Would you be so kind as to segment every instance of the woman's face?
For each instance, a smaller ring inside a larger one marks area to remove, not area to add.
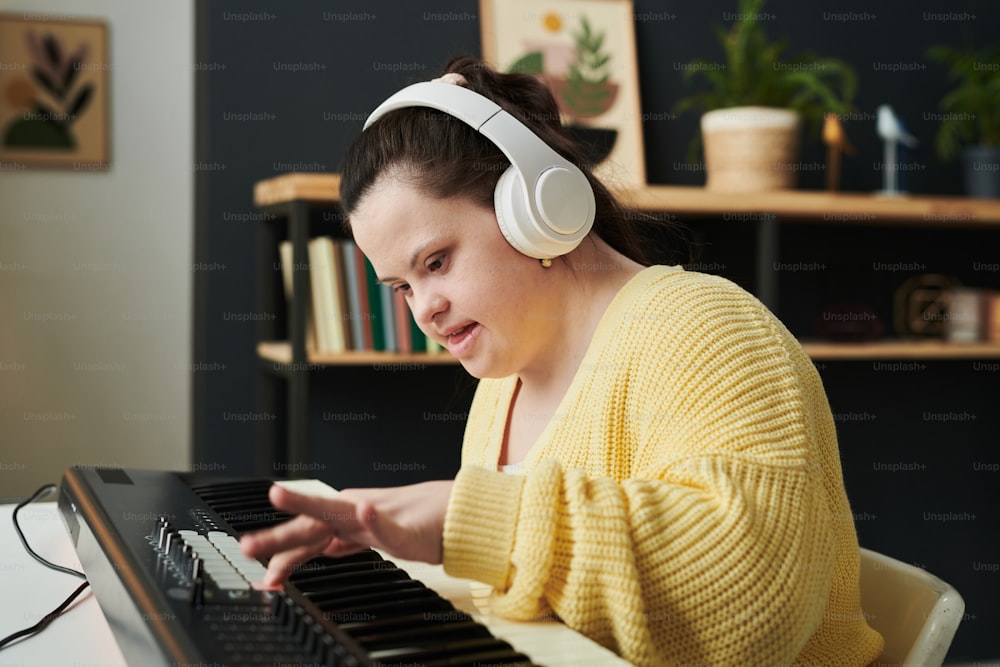
[[[543,270],[538,261],[520,254],[507,243],[497,225],[494,211],[465,198],[436,199],[427,197],[398,177],[384,176],[375,183],[350,216],[355,240],[373,266],[380,281],[403,293],[421,330],[442,345],[475,377],[505,377],[544,360],[545,350],[556,342],[554,313]]]

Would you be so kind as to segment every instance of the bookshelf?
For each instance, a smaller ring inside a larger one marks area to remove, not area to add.
[[[263,420],[257,427],[262,445],[259,452],[261,469],[270,468],[275,460],[292,464],[304,461],[308,458],[309,377],[310,371],[326,367],[397,365],[420,366],[458,364],[457,360],[445,351],[406,354],[381,351],[349,351],[333,353],[319,353],[306,347],[307,305],[303,299],[293,298],[287,302],[285,320],[262,318],[257,324],[257,354],[264,377],[258,387],[257,403],[268,414],[276,413],[280,403],[285,402],[285,432],[278,433],[278,420]],[[276,313],[286,299],[273,268],[278,260],[278,246],[284,239],[292,242],[292,294],[304,295],[309,291],[308,246],[310,238],[318,233],[341,237],[339,205],[339,176],[332,174],[291,174],[255,183],[254,204],[260,213],[260,223],[257,229],[257,310],[262,313]]]
[[[736,216],[737,220],[754,222],[757,227],[756,255],[758,298],[774,308],[778,288],[776,272],[767,270],[778,257],[780,224],[817,223],[832,225],[888,225],[904,227],[987,228],[1000,230],[1000,201],[959,197],[903,196],[795,190],[739,194],[710,192],[701,187],[656,185],[616,192],[623,202],[648,213],[666,213],[691,217]],[[406,354],[386,352],[350,352],[322,355],[307,352],[305,345],[305,306],[293,299],[288,307],[287,340],[281,339],[276,322],[259,322],[257,354],[264,370],[277,380],[287,382],[287,433],[283,450],[276,446],[281,441],[268,423],[260,427],[273,430],[265,436],[264,455],[293,462],[305,460],[308,443],[308,373],[311,368],[389,363],[424,364],[457,364],[447,352]],[[253,201],[264,217],[258,236],[258,267],[270,266],[284,237],[292,241],[294,266],[306,264],[310,222],[314,213],[338,211],[340,178],[338,174],[314,173],[291,173],[259,181],[254,186]],[[964,344],[935,341],[882,340],[862,343],[839,343],[803,340],[803,347],[814,360],[938,359],[1000,358],[1000,343],[984,342]],[[270,272],[259,270],[258,301],[260,312],[275,312],[281,295]],[[261,390],[261,405],[276,406],[279,392],[271,382]],[[293,270],[293,293],[303,294],[309,280],[304,270]],[[280,238],[278,220],[287,221],[287,235]]]

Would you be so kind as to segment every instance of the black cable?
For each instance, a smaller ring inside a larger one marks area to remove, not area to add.
[[[33,626],[16,632],[0,640],[0,650],[18,638],[34,634],[42,630],[65,610],[68,605],[89,585],[89,581],[84,581],[67,599],[54,610],[48,614]]]
[[[14,527],[22,544],[28,553],[39,562],[52,569],[86,579],[85,574],[76,570],[55,564],[38,555],[28,544],[18,522],[18,513],[22,508],[40,498],[49,494],[57,487],[53,484],[46,484],[41,487],[30,497],[16,506],[12,515]],[[0,650],[17,639],[40,632],[56,618],[89,586],[89,582],[85,580],[77,589],[54,610],[42,618],[39,622],[32,626],[15,632],[0,640]]]
[[[18,522],[17,515],[22,508],[41,497],[46,496],[56,489],[56,485],[50,483],[42,486],[30,497],[16,506],[13,512],[13,524],[19,538],[26,551],[36,560],[49,568],[84,579],[86,579],[86,574],[73,569],[55,564],[45,559],[36,553],[28,544]]]

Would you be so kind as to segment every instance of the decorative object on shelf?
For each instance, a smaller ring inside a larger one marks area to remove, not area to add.
[[[963,343],[977,342],[987,339],[987,323],[990,292],[983,289],[967,287],[955,287],[948,290],[948,308],[945,327],[946,337],[950,342]]]
[[[898,182],[899,163],[898,156],[898,144],[901,143],[912,148],[918,145],[917,139],[907,131],[891,106],[884,104],[877,108],[877,132],[884,144],[884,156],[881,168],[883,175],[883,188],[879,194],[891,196],[901,194]]]
[[[827,147],[826,176],[826,189],[832,192],[839,191],[841,166],[841,155],[845,153],[852,156],[855,152],[854,147],[848,140],[842,123],[836,114],[829,113],[825,116],[822,134],[823,140]]]
[[[1000,198],[1000,47],[994,46],[978,50],[972,48],[960,49],[942,45],[929,48],[928,55],[933,59],[947,66],[949,79],[957,83],[940,101],[941,121],[935,140],[936,152],[942,160],[951,161],[960,156],[963,170],[964,191],[969,197]]]
[[[841,342],[865,342],[875,340],[882,337],[885,333],[885,325],[873,307],[867,304],[846,303],[848,304],[834,304],[824,308],[817,322],[816,328],[819,336],[827,340]]]
[[[798,171],[796,163],[799,155],[800,117],[794,110],[766,107],[738,107],[729,109],[716,109],[704,113],[700,122],[701,135],[703,140],[707,189],[728,192],[742,192],[793,188],[796,184]]]
[[[987,341],[995,343],[1000,343],[1000,291],[994,290],[990,290],[987,294],[986,320],[984,329],[985,333],[984,337]]]
[[[944,338],[946,334],[950,290],[962,285],[955,277],[938,274],[919,274],[908,279],[894,292],[894,323],[897,334],[904,338]]]
[[[634,31],[633,4],[630,0],[513,0],[480,0],[481,29],[484,60],[501,70],[517,71],[538,76],[552,92],[558,103],[562,122],[578,140],[588,161],[596,165],[595,172],[609,183],[622,187],[638,187],[646,184],[644,149],[640,108]]]
[[[810,135],[818,134],[822,120],[827,113],[844,114],[853,108],[851,104],[857,85],[856,72],[842,60],[817,56],[809,51],[783,58],[787,40],[769,41],[760,20],[767,15],[761,10],[767,0],[740,0],[736,20],[727,30],[716,25],[716,34],[725,54],[725,64],[700,59],[687,64],[684,71],[685,79],[705,78],[710,90],[695,93],[679,101],[675,107],[676,114],[697,109],[705,112],[701,124],[708,189],[741,192],[789,188],[794,186],[798,167],[799,122],[789,118],[802,118]],[[695,136],[690,155],[697,155],[698,140]],[[747,159],[742,165],[735,160],[737,154]],[[747,112],[736,111],[742,107],[751,107]]]
[[[109,166],[108,93],[108,76],[107,27],[103,21],[73,20],[25,14],[21,16],[0,13],[0,111],[0,164],[7,170],[18,170],[31,167],[59,167],[82,171],[104,170]]]

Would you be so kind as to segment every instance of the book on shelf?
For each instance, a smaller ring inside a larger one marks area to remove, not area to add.
[[[387,285],[381,283],[378,285],[380,294],[381,317],[383,340],[383,349],[389,351],[398,351],[398,344],[396,335],[395,314],[393,290]]]
[[[372,335],[372,350],[386,350],[385,337],[383,329],[382,296],[381,286],[373,267],[365,257],[364,264],[368,295],[368,299],[370,316],[367,323]]]
[[[343,311],[340,306],[340,289],[336,271],[339,262],[335,263],[335,252],[332,238],[322,236],[311,239],[308,244],[309,263],[313,310],[313,318],[316,323],[317,337],[316,351],[322,353],[332,353],[346,351]]]
[[[369,351],[374,349],[372,338],[372,328],[369,322],[371,318],[366,272],[364,264],[366,260],[354,242],[350,240],[344,240],[338,244],[342,251],[344,271],[346,278],[352,349],[360,351]]]
[[[410,324],[411,318],[407,316],[409,312],[409,308],[406,302],[404,294],[400,291],[393,291],[393,312],[395,328],[395,335],[397,344],[395,351],[402,353],[413,353],[412,330]]]
[[[332,273],[333,295],[333,309],[331,313],[333,320],[331,329],[334,335],[333,345],[336,352],[342,352],[352,349],[350,326],[350,308],[347,293],[347,278],[342,257],[342,252],[338,246],[338,242],[329,237],[320,237],[327,241],[326,247],[330,255],[330,264]]]
[[[303,296],[307,311],[307,349],[322,354],[356,351],[389,351],[403,353],[434,353],[443,351],[442,347],[424,334],[417,325],[403,294],[379,282],[371,264],[352,240],[318,236],[308,242],[308,263],[298,269],[309,271],[308,294]],[[290,241],[283,241],[279,247],[286,298],[292,299],[292,247]]]
[[[296,268],[293,256],[293,247],[291,241],[286,240],[279,244],[279,256],[285,297],[290,302],[294,297],[294,270],[307,272],[307,278],[305,282],[306,290],[302,297],[305,308],[305,331],[306,338],[305,343],[307,349],[316,349],[316,331],[311,302],[311,292],[308,273],[308,261],[301,261]]]

